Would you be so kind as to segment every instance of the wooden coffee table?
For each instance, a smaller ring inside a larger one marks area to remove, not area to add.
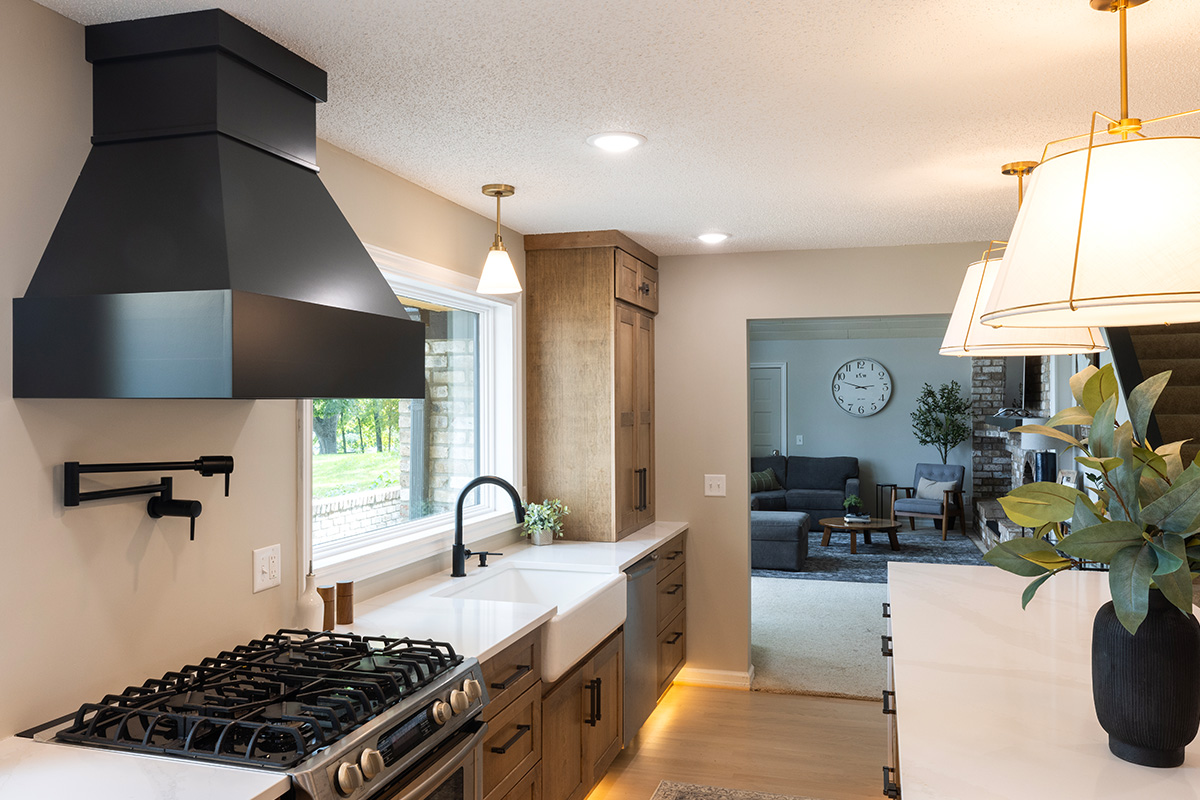
[[[819,519],[819,523],[824,527],[824,534],[821,542],[822,546],[828,546],[832,532],[837,531],[844,531],[850,534],[850,547],[852,555],[857,553],[856,540],[859,531],[863,534],[865,544],[871,544],[870,533],[875,532],[886,532],[889,538],[891,550],[896,551],[900,549],[897,537],[898,523],[887,519],[871,518],[868,522],[856,523],[847,523],[843,518],[837,517]]]

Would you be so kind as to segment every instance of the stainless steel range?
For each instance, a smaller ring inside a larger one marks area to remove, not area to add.
[[[481,796],[481,745],[487,726],[477,719],[488,699],[477,660],[459,656],[448,643],[321,632],[282,630],[198,663],[84,705],[74,713],[29,732],[37,739],[288,772],[293,782],[290,796],[296,800],[332,800],[336,798],[478,800]]]

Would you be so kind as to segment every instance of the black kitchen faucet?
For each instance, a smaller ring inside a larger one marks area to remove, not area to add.
[[[482,484],[494,484],[504,489],[511,496],[517,523],[523,522],[525,515],[524,506],[516,489],[504,479],[493,476],[480,476],[469,482],[461,491],[457,501],[455,517],[455,537],[452,549],[452,577],[464,577],[466,560],[473,554],[480,557],[480,566],[487,566],[486,559],[488,555],[501,555],[497,553],[479,552],[474,553],[465,547],[463,540],[463,523],[462,516],[464,500],[471,491]]]

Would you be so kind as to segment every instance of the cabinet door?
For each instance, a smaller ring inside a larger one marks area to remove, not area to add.
[[[643,471],[639,476],[640,502],[637,519],[639,527],[655,520],[655,513],[654,402],[654,322],[649,314],[639,313],[637,321],[636,342],[636,412],[637,416],[636,451],[637,468]]]
[[[586,665],[564,678],[542,700],[542,800],[579,800],[591,789],[593,776],[590,767],[585,771],[585,732],[589,710],[585,685]]]
[[[637,410],[637,358],[641,315],[631,307],[616,303],[615,308],[614,375],[614,413],[616,428],[614,444],[614,495],[616,514],[615,531],[617,539],[636,529],[641,511],[641,475],[637,458],[638,417]]]
[[[593,783],[598,783],[622,748],[624,664],[623,634],[619,633],[592,658],[588,691],[590,701],[595,703],[595,710],[585,731],[587,739],[586,755]]]

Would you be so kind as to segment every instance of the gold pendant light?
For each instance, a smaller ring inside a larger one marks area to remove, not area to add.
[[[1200,320],[1200,146],[1200,138],[1193,136],[1148,137],[1142,132],[1147,125],[1197,113],[1199,109],[1143,121],[1129,116],[1126,41],[1126,10],[1147,0],[1090,0],[1094,9],[1118,13],[1120,20],[1120,62],[1121,112],[1119,120],[1094,111],[1090,132],[1049,143],[1028,189],[982,319],[988,325],[1053,327],[1074,326],[1126,326]],[[1086,138],[1087,146],[1050,156],[1051,148]],[[1098,121],[1107,120],[1107,127],[1097,132]]]
[[[1098,352],[1107,349],[1099,329],[1084,327],[1058,328],[1036,328],[994,327],[981,323],[980,317],[993,288],[1006,243],[993,241],[981,260],[972,264],[968,268],[939,352],[941,355],[961,357],[969,356],[986,357],[1065,354]],[[1024,196],[1024,178],[1037,167],[1037,162],[1021,161],[1004,165],[1001,169],[1002,174],[1017,177],[1019,210]]]
[[[477,289],[478,293],[495,295],[520,293],[522,289],[511,260],[504,247],[500,230],[500,208],[501,198],[513,195],[515,191],[513,186],[505,184],[490,184],[482,186],[482,191],[485,195],[496,198],[497,207],[496,216],[496,234],[484,265]]]

